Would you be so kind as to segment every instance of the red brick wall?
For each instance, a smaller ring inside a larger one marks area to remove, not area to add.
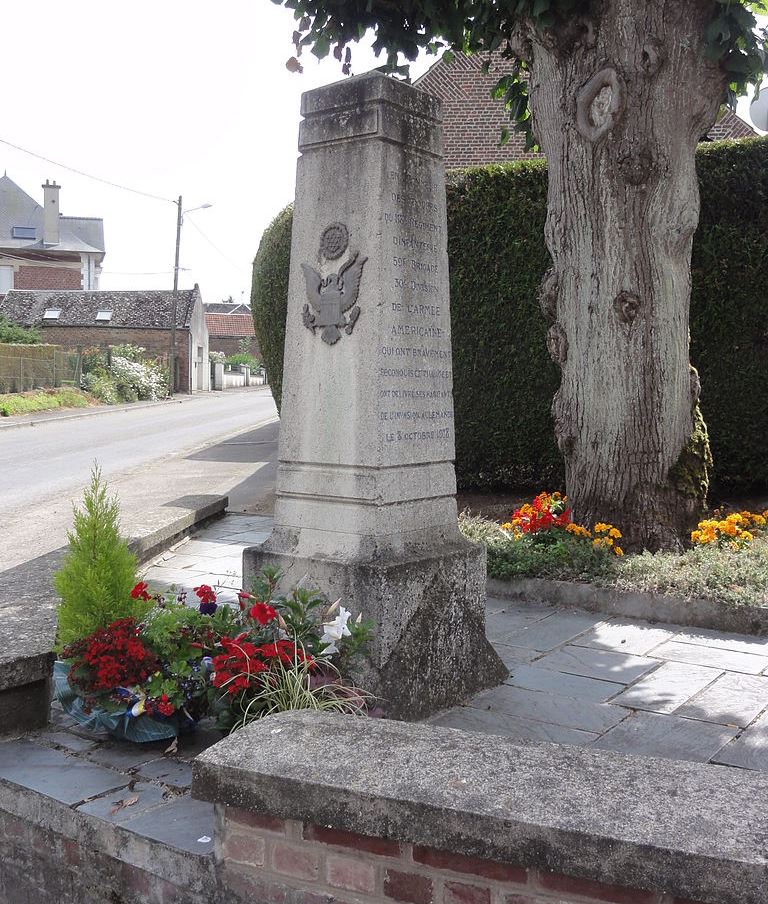
[[[44,341],[66,348],[105,348],[112,345],[129,344],[141,346],[147,350],[148,356],[167,359],[169,351],[170,331],[158,329],[138,329],[99,327],[73,327],[44,325],[40,330]],[[187,330],[177,329],[176,341],[179,382],[178,390],[182,392],[188,391],[189,379],[189,334]]]
[[[283,821],[228,807],[224,811],[217,839],[220,884],[231,904],[256,900],[269,904],[352,904],[506,904],[697,904],[670,895],[576,878],[512,864],[473,858],[429,848],[355,834],[294,821]]]
[[[486,76],[479,70],[484,60],[479,54],[469,58],[457,53],[453,64],[437,64],[417,82],[417,87],[438,97],[442,100],[443,121],[444,160],[446,168],[480,165],[538,158],[539,154],[525,153],[525,137],[512,129],[503,102],[493,99],[489,94],[505,70],[498,64]],[[510,126],[510,138],[506,145],[500,147],[500,138],[503,126]]]
[[[14,288],[19,289],[38,289],[43,290],[48,289],[52,290],[61,289],[82,289],[82,274],[79,266],[71,268],[61,267],[39,267],[22,265],[16,272],[14,276]]]

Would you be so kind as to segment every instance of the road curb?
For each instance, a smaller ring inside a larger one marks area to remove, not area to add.
[[[487,582],[487,595],[497,598],[542,603],[565,608],[576,608],[608,615],[701,628],[758,636],[768,635],[768,608],[747,605],[739,606],[702,598],[687,599],[647,592],[623,591],[582,583],[534,578],[520,578],[507,581],[489,578]]]

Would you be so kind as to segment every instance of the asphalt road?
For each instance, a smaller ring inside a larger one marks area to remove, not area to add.
[[[248,510],[247,490],[254,485],[254,472],[264,469],[264,475],[273,470],[276,448],[276,409],[269,391],[250,390],[195,395],[191,398],[150,406],[107,411],[70,419],[42,419],[32,426],[0,429],[0,571],[63,545],[70,522],[72,502],[79,499],[88,480],[92,464],[97,461],[113,492],[120,498],[126,534],[141,517],[142,510],[190,493],[228,493],[239,486],[235,507]]]

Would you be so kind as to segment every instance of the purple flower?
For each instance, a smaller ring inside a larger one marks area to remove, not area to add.
[[[217,603],[212,601],[208,601],[204,602],[201,602],[199,606],[199,612],[204,615],[213,615],[216,611],[218,607]]]

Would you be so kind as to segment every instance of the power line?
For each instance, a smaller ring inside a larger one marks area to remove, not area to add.
[[[92,180],[106,185],[152,199],[169,203],[176,204],[175,200],[170,199],[133,188],[87,173],[83,171],[58,162],[12,143],[4,139],[0,138],[0,143],[4,144],[21,152],[38,159],[79,175]]]
[[[242,273],[246,272],[245,268],[235,262],[224,253],[200,228],[192,219],[187,221],[218,254],[234,268]]]

